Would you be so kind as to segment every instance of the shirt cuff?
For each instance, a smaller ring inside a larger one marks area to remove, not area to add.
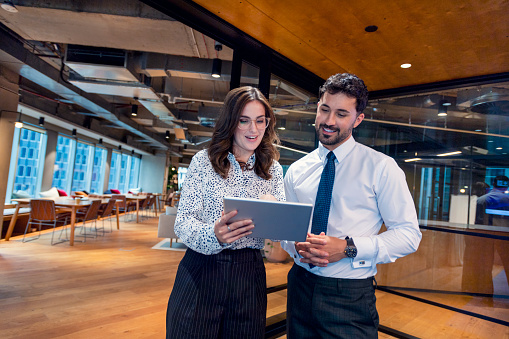
[[[353,258],[351,264],[352,268],[365,268],[370,267],[374,265],[374,259],[373,261],[375,250],[375,246],[371,238],[367,237],[352,237],[354,243],[357,248],[357,257]]]
[[[298,261],[301,257],[302,258],[298,253],[295,248],[295,242],[293,241],[288,241],[284,240],[280,242],[282,247],[294,260]]]

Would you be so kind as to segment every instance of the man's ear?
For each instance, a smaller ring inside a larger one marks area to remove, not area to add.
[[[365,115],[363,114],[365,113],[363,113],[359,114],[356,118],[356,120],[354,124],[354,128],[356,128],[363,120]]]

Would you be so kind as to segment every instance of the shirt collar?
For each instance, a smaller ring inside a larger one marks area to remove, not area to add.
[[[337,147],[333,150],[335,156],[339,164],[351,151],[352,151],[356,143],[353,137],[354,136],[350,136],[344,143]],[[321,142],[319,142],[318,154],[320,159],[323,163],[325,163],[327,155],[330,151],[326,148],[325,148]]]
[[[230,162],[230,163],[234,164],[238,164],[238,162],[235,157],[233,153],[231,152],[228,153],[228,158]],[[248,160],[246,164],[246,165],[250,166],[249,165],[253,166],[255,162],[255,153],[253,153],[253,154]]]

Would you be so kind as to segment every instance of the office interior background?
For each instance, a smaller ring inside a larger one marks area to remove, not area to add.
[[[274,107],[281,144],[279,148],[284,169],[317,147],[314,125],[318,88],[332,73],[353,72],[365,81],[371,94],[364,121],[353,133],[355,140],[394,158],[404,171],[413,197],[424,238],[417,252],[394,263],[379,266],[378,289],[471,316],[496,326],[509,326],[509,211],[493,211],[491,222],[476,223],[477,199],[494,188],[495,176],[509,176],[509,1],[368,1],[355,3],[343,1],[281,1],[252,0],[248,1],[62,1],[19,0],[2,2],[0,19],[0,197],[7,203],[21,191],[33,196],[52,187],[101,193],[111,188],[132,189],[166,193],[170,168],[178,168],[180,184],[193,154],[207,147],[220,106],[230,88],[246,85],[259,87]],[[457,306],[456,296],[469,296],[472,304]],[[485,182],[484,192],[474,189]],[[14,128],[15,122],[23,122],[23,128]]]

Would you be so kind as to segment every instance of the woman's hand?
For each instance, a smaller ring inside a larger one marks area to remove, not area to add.
[[[220,243],[231,243],[241,238],[252,234],[251,230],[255,227],[254,226],[251,219],[246,219],[229,223],[228,221],[237,214],[237,211],[232,211],[226,214],[223,213],[222,217],[215,222],[214,231],[217,238]]]

